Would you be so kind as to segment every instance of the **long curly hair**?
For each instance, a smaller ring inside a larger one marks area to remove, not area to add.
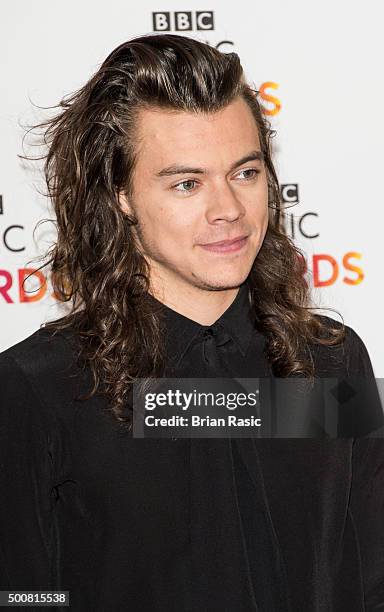
[[[54,207],[57,240],[44,256],[44,266],[51,266],[51,280],[57,299],[70,304],[70,311],[62,318],[42,324],[54,334],[71,328],[78,340],[78,363],[91,368],[94,387],[82,399],[87,399],[96,393],[107,395],[109,407],[118,421],[131,427],[131,412],[124,409],[133,382],[139,378],[161,377],[165,363],[164,331],[156,302],[148,298],[149,278],[148,263],[136,248],[131,227],[138,223],[138,219],[122,211],[118,196],[120,191],[131,197],[133,190],[132,179],[137,157],[135,142],[137,116],[140,109],[157,107],[198,113],[219,111],[239,95],[246,101],[257,124],[268,180],[269,223],[265,237],[247,281],[259,328],[265,337],[265,355],[276,377],[303,376],[313,380],[315,372],[311,344],[335,345],[345,338],[345,326],[329,318],[315,315],[305,274],[306,268],[304,255],[287,235],[283,226],[283,210],[278,179],[272,160],[272,138],[274,134],[258,100],[258,92],[247,83],[237,53],[223,53],[207,44],[187,37],[172,34],[150,35],[135,38],[120,45],[112,51],[89,81],[77,91],[64,97],[54,108],[61,108],[55,116],[31,128],[41,128],[47,153],[35,159],[44,159],[44,176],[49,197]]]

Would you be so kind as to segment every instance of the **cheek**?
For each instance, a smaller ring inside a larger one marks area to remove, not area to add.
[[[180,207],[174,207],[159,204],[147,209],[145,217],[143,219],[143,230],[146,235],[151,238],[152,243],[162,244],[162,248],[168,249],[175,249],[175,244],[181,245],[182,244],[190,243],[194,232],[194,221],[195,215],[188,214],[188,211],[182,211]]]
[[[268,199],[267,194],[259,192],[256,196],[249,198],[246,203],[244,203],[246,211],[247,217],[256,225],[260,226],[264,224],[265,220],[268,220],[269,211],[268,204]]]

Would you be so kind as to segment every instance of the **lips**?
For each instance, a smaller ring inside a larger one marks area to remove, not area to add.
[[[247,237],[247,235],[242,235],[232,239],[215,242],[211,243],[207,243],[200,246],[207,246],[211,247],[220,246],[228,246],[233,244]]]
[[[200,246],[204,251],[214,253],[218,255],[228,255],[241,252],[247,247],[248,236],[244,236],[242,237],[238,237],[231,240],[226,240],[215,243],[211,243]]]

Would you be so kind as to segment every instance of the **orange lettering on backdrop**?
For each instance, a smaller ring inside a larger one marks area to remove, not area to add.
[[[0,286],[0,293],[3,297],[6,302],[9,303],[14,303],[11,297],[9,296],[8,291],[11,288],[12,284],[12,275],[6,270],[0,270],[0,275],[3,276],[6,280],[4,285]]]
[[[352,271],[357,273],[357,278],[353,279],[349,279],[348,277],[344,277],[343,280],[346,284],[355,285],[361,283],[364,278],[364,274],[361,268],[353,265],[349,263],[349,258],[355,258],[360,259],[362,254],[355,252],[349,252],[344,255],[343,260],[344,269]]]
[[[313,273],[314,285],[315,287],[328,286],[334,283],[338,276],[338,265],[336,261],[332,256],[325,254],[314,254],[313,257]],[[325,280],[319,280],[319,261],[328,261],[331,265],[333,269],[333,274],[329,279]]]
[[[263,110],[264,114],[273,116],[279,113],[281,109],[281,103],[279,99],[265,92],[267,88],[278,89],[278,84],[273,82],[266,82],[261,85],[259,90],[261,99],[274,105],[273,109],[269,109],[263,106]]]
[[[46,292],[47,281],[43,274],[38,270],[27,268],[23,268],[18,270],[19,284],[19,292],[20,302],[32,302],[40,300]],[[37,277],[41,281],[41,285],[37,291],[29,292],[25,290],[23,284],[25,280],[30,274]]]

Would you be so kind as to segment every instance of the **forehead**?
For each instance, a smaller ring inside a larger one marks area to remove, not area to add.
[[[139,111],[137,123],[137,134],[139,142],[139,151],[138,162],[145,162],[154,168],[166,163],[181,161],[190,161],[199,162],[203,159],[213,155],[217,158],[230,156],[230,159],[240,157],[253,148],[260,148],[260,142],[256,122],[246,102],[242,98],[238,98],[223,109],[214,113],[195,113],[157,108],[143,109]]]

